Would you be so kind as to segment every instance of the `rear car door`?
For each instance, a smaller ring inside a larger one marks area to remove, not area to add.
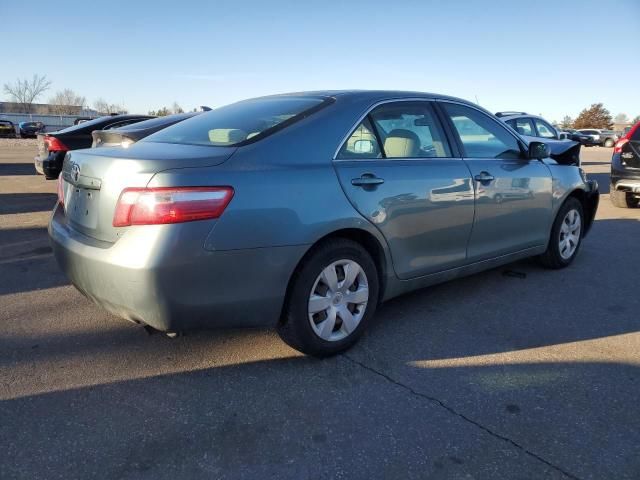
[[[389,101],[372,109],[348,136],[336,155],[334,166],[346,195],[357,210],[380,230],[388,242],[397,276],[402,279],[408,279],[463,265],[466,261],[466,249],[473,221],[474,209],[473,188],[469,170],[463,160],[453,153],[431,101]]]
[[[548,239],[551,221],[552,193],[552,180],[549,168],[541,160],[528,160],[524,144],[499,121],[482,111],[467,105],[441,100],[440,105],[463,153],[463,157],[471,172],[474,183],[476,207],[474,223],[468,249],[468,262],[480,261],[546,244]]]

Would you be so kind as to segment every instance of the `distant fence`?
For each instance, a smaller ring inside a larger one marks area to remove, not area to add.
[[[49,115],[31,114],[9,113],[0,113],[0,120],[8,120],[15,124],[17,130],[18,123],[23,122],[42,122],[45,126],[45,132],[55,131],[73,125],[75,120],[80,116],[78,115]]]

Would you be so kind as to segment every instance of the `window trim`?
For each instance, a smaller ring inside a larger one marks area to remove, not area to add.
[[[403,98],[395,98],[378,101],[373,104],[366,109],[365,113],[361,115],[340,142],[332,158],[332,162],[365,162],[369,161],[382,162],[393,162],[395,163],[408,160],[413,161],[432,161],[445,160],[455,158],[461,158],[456,144],[452,142],[447,130],[447,126],[441,117],[440,113],[436,104],[437,99],[432,97],[407,97]],[[380,106],[391,103],[398,103],[400,102],[422,102],[427,104],[435,118],[439,122],[444,134],[443,140],[447,142],[452,156],[447,157],[417,157],[387,158],[376,126],[371,117],[371,113]],[[338,154],[342,149],[344,145],[360,125],[367,118],[372,126],[382,154],[382,158],[352,158],[344,159],[338,158]]]
[[[439,107],[442,111],[442,115],[446,121],[447,127],[451,132],[458,148],[460,154],[463,158],[471,160],[477,159],[480,160],[496,160],[505,161],[509,160],[516,161],[528,161],[527,154],[528,148],[520,136],[508,125],[480,108],[475,107],[474,105],[463,102],[446,99],[436,99],[436,102],[441,104],[446,103],[458,105],[472,109],[487,117],[495,123],[498,127],[503,129],[516,140],[520,148],[522,158],[518,159],[483,158],[481,158],[466,156],[466,151],[452,121],[443,106],[439,105]]]

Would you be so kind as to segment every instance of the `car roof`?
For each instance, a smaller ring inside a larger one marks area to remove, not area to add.
[[[443,99],[456,101],[476,106],[478,105],[463,99],[451,96],[427,92],[394,90],[319,90],[315,91],[308,91],[284,93],[259,97],[256,98],[274,98],[288,96],[304,96],[327,97],[333,97],[337,99],[344,98],[378,101],[396,98],[414,98],[437,99]]]
[[[502,120],[505,121],[513,119],[522,118],[535,118],[543,120],[548,123],[550,123],[545,118],[538,115],[523,113],[525,112],[521,113],[516,113],[509,115],[499,115],[495,114]],[[501,112],[496,112],[499,113]]]

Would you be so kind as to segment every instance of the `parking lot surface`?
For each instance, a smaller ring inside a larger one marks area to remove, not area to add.
[[[319,478],[524,478],[640,479],[640,297],[638,293],[640,210],[614,209],[608,200],[608,173],[611,148],[583,149],[583,161],[588,174],[599,181],[602,195],[596,222],[573,266],[561,271],[545,271],[533,261],[525,261],[403,296],[384,304],[360,343],[347,353],[325,361],[307,358],[285,346],[271,330],[226,330],[194,332],[174,340],[145,330],[102,311],[70,286],[55,264],[46,234],[46,224],[55,200],[56,184],[35,175],[32,162],[35,146],[0,146],[0,478]]]

